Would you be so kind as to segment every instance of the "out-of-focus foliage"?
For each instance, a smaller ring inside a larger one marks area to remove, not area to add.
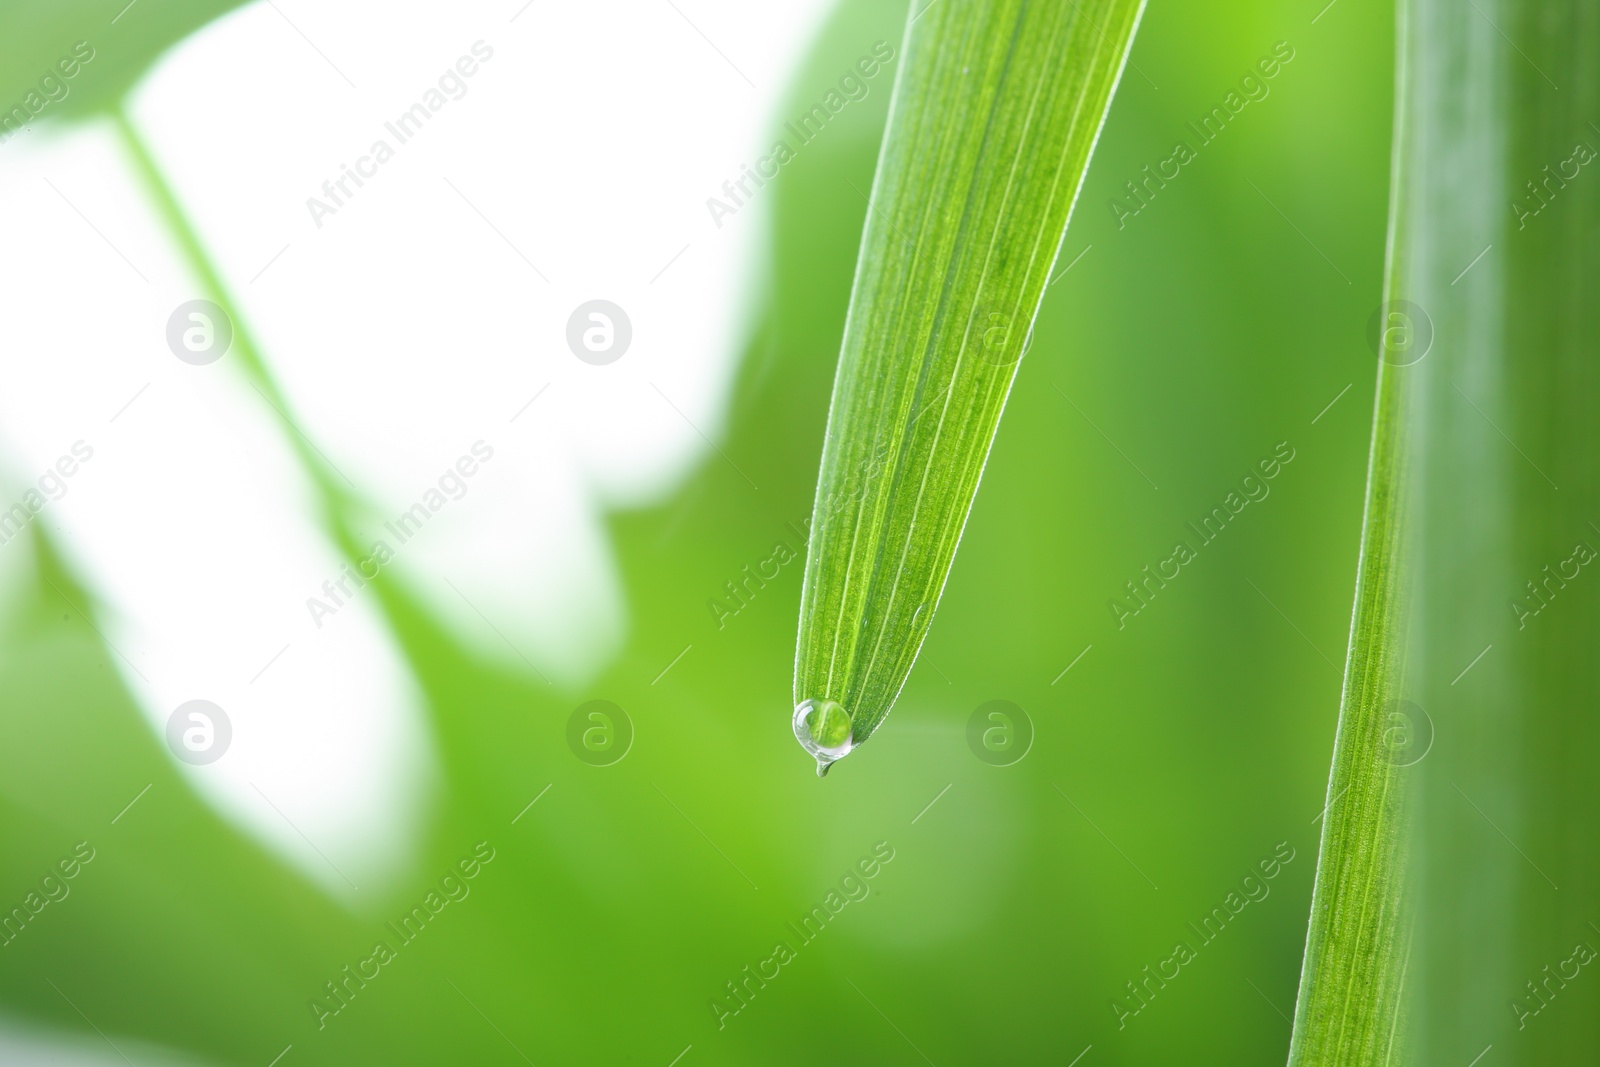
[[[446,778],[414,882],[378,891],[349,913],[223,826],[188,790],[120,687],[103,644],[44,579],[84,602],[67,573],[52,563],[7,611],[0,661],[0,901],[9,908],[79,839],[98,849],[71,892],[0,953],[0,1002],[9,1021],[177,1047],[214,1063],[295,1064],[628,1062],[697,1064],[890,1062],[1051,1062],[1092,1064],[1277,1062],[1288,1041],[1354,570],[1374,362],[1362,335],[1380,288],[1390,112],[1388,11],[1341,2],[1331,8],[1165,5],[1149,13],[1101,141],[932,634],[887,729],[896,741],[863,749],[857,773],[823,783],[798,773],[786,718],[800,581],[788,566],[720,626],[708,605],[809,515],[831,381],[888,94],[850,105],[773,183],[773,263],[720,448],[761,487],[758,493],[717,456],[662,506],[612,518],[632,612],[627,649],[589,690],[561,694],[459,648],[392,587],[380,591],[429,698]],[[470,889],[319,1029],[311,1005],[481,840],[497,850]],[[774,126],[812,106],[877,39],[899,40],[904,5],[858,2],[840,10]],[[637,727],[632,752],[611,768],[579,763],[564,741],[568,716],[591,697],[616,701]],[[1022,761],[994,767],[968,747],[968,720],[995,698],[1024,708],[1036,733]],[[881,841],[895,856],[810,944],[790,931]],[[796,953],[735,1015],[729,985],[771,958],[780,939]],[[1195,552],[1174,578],[1150,579],[1181,540]],[[1209,540],[1192,530],[1219,507],[1228,519]],[[1180,940],[1194,951],[1172,979],[1171,959]]]
[[[7,136],[18,132],[10,122],[17,108],[40,121],[81,115],[111,109],[164,51],[217,16],[240,6],[239,0],[67,0],[16,2],[0,7],[0,121]]]

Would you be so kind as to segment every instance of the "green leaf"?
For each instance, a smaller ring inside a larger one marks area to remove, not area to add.
[[[118,0],[52,0],[48,3],[12,3],[0,8],[0,140],[8,139],[37,121],[72,118],[109,110],[165,51],[208,22],[241,5],[242,0],[169,0],[159,3]]]
[[[1142,10],[1142,0],[1055,0],[990,3],[979,0],[935,0],[912,13],[866,222],[823,449],[803,590],[795,669],[796,734],[824,774],[832,762],[866,740],[885,718],[909,674],[937,606],[1073,206]],[[849,737],[840,744],[820,745],[806,724],[824,720],[849,715]]]
[[[1595,839],[1592,769],[1600,748],[1591,720],[1600,689],[1593,649],[1598,613],[1593,598],[1573,589],[1600,542],[1600,489],[1593,476],[1600,440],[1594,415],[1600,257],[1594,237],[1600,224],[1600,39],[1593,4],[1577,0],[1528,5],[1508,0],[1402,0],[1399,6],[1398,67],[1389,245],[1384,298],[1368,329],[1383,341],[1353,628],[1289,1064],[1470,1063],[1490,1050],[1496,1063],[1572,1063],[1593,1055],[1593,1016],[1578,1005],[1550,1014],[1524,984],[1572,956],[1574,940],[1594,943],[1589,909],[1600,886],[1591,851],[1570,844]],[[1535,594],[1545,564],[1567,573]]]
[[[1383,302],[1368,330],[1378,356],[1377,386],[1354,605],[1331,773],[1329,778],[1307,940],[1289,1054],[1290,1066],[1392,1063],[1399,1041],[1399,1006],[1409,943],[1406,861],[1410,842],[1411,766],[1403,742],[1408,726],[1403,701],[1413,564],[1411,490],[1417,359],[1428,352],[1419,342],[1417,317],[1405,301],[1410,282],[1409,183],[1414,181],[1407,98],[1406,15],[1402,2],[1397,48],[1401,73],[1392,156],[1390,223]]]

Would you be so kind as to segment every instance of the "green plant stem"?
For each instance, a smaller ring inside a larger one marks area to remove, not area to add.
[[[1593,652],[1600,608],[1577,584],[1600,542],[1600,426],[1593,415],[1600,385],[1594,338],[1600,335],[1600,173],[1600,9],[1590,0],[1556,0],[1535,6],[1511,0],[1400,0],[1396,105],[1385,301],[1406,301],[1404,322],[1433,338],[1427,354],[1380,366],[1354,621],[1289,1064],[1294,1065],[1467,1064],[1492,1051],[1493,1063],[1538,1065],[1592,1061],[1600,1036],[1600,985],[1532,984],[1595,937],[1593,902],[1600,888],[1592,782],[1600,741],[1592,710],[1600,700],[1600,664]],[[1437,732],[1432,753],[1413,767],[1389,759],[1390,698],[1417,700]]]
[[[343,519],[356,489],[299,428],[291,414],[293,410],[262,357],[261,350],[199,234],[179,202],[179,198],[122,104],[111,110],[114,127],[156,211],[206,296],[227,312],[233,329],[233,343],[225,359],[237,358],[245,376],[272,410],[291,448],[319,488],[325,512],[349,552],[359,551],[346,535]]]
[[[1409,609],[1413,591],[1412,472],[1416,366],[1404,364],[1411,354],[1390,344],[1390,323],[1414,327],[1407,319],[1391,320],[1386,311],[1379,314],[1380,353],[1355,595],[1332,763],[1326,795],[1309,924],[1288,1060],[1291,1067],[1389,1063],[1401,1045],[1400,1001],[1410,945],[1407,876],[1413,770],[1397,758],[1392,731],[1397,728],[1397,702],[1405,696]],[[1386,308],[1406,292],[1406,238],[1397,220],[1408,168],[1405,75],[1398,73],[1384,290]],[[1398,26],[1398,53],[1404,57],[1407,26],[1402,6]],[[1414,337],[1401,333],[1397,339],[1414,343]]]

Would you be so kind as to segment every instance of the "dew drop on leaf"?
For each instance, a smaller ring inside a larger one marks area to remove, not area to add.
[[[803,748],[817,760],[819,778],[825,776],[832,763],[848,754],[854,746],[851,714],[838,701],[807,699],[797,705],[793,720],[793,728],[797,739]]]

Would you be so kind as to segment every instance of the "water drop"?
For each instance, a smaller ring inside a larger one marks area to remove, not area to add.
[[[801,746],[817,760],[819,778],[826,776],[831,764],[847,755],[854,747],[851,716],[844,706],[836,701],[807,699],[796,706],[793,722],[794,733]]]

